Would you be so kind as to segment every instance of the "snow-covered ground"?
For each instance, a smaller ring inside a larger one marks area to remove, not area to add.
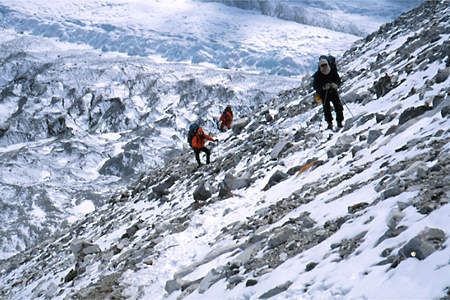
[[[433,36],[432,26],[449,24],[433,14],[435,23],[423,21],[423,26],[401,22],[402,29],[391,28],[389,34],[352,43],[357,37],[284,21],[217,4],[182,1],[48,1],[1,1],[2,27],[0,42],[2,66],[0,85],[2,91],[0,133],[2,223],[7,225],[2,243],[5,258],[27,247],[27,251],[0,263],[0,296],[10,299],[61,299],[99,297],[116,293],[127,299],[262,299],[271,291],[274,299],[438,299],[450,291],[448,175],[450,119],[440,111],[448,102],[449,77],[440,82],[434,78],[446,66],[445,57],[431,60],[430,52],[439,54],[449,37],[447,32]],[[332,53],[340,57],[353,44],[340,65],[344,81],[340,92],[345,100],[346,127],[337,133],[325,131],[320,107],[311,105],[312,97],[306,80],[270,75],[280,73],[299,75],[312,70],[318,53]],[[193,173],[193,154],[184,146],[186,124],[200,117],[207,132],[221,141],[213,149],[213,164]],[[446,239],[424,261],[411,257],[394,264],[404,246],[426,228],[436,228],[444,232]],[[217,132],[213,121],[227,103],[231,103],[238,116],[251,123],[239,134]],[[170,168],[145,171],[145,175],[118,195],[116,182],[129,164],[143,173],[151,164],[161,166],[165,156]],[[218,197],[223,179],[228,175],[253,179],[247,188],[234,190],[230,197]],[[319,163],[302,173],[295,173],[269,189],[265,188],[275,171],[287,172],[291,167],[304,165],[310,158]],[[93,242],[103,253],[84,256],[75,267],[72,253],[76,239]],[[20,238],[51,224],[45,233],[53,238],[37,246],[21,244]],[[401,125],[398,117],[409,108],[428,104],[432,109]],[[387,73],[394,83],[386,94],[378,96],[368,91]],[[193,201],[193,191],[203,180],[214,195],[204,203]],[[151,191],[170,176],[180,176],[163,197]],[[418,208],[429,189],[444,190],[436,195],[429,212]],[[279,157],[272,157],[276,145],[286,139],[290,144]],[[296,62],[269,59],[282,50]],[[277,93],[301,85],[299,93],[289,97]],[[196,53],[211,60],[201,60],[204,66],[190,65]],[[289,208],[284,216],[275,214],[285,199]],[[308,237],[321,241],[291,255],[309,242]],[[17,198],[24,202],[22,212],[12,214],[17,205]],[[291,233],[286,242],[272,247],[286,232]],[[401,187],[395,196],[382,196],[393,187]],[[30,120],[28,124],[16,124],[21,113]],[[402,230],[380,241],[390,228]],[[239,60],[246,51],[255,63]],[[26,128],[33,136],[9,132]],[[409,49],[413,40],[419,45],[403,56],[403,49]],[[301,227],[304,213],[312,227]],[[108,161],[112,163],[103,175],[98,174]],[[305,234],[305,239],[288,239],[296,234]],[[431,39],[420,45],[421,33]],[[96,187],[105,199],[96,201]],[[11,31],[12,27],[25,31],[22,35]],[[71,228],[61,222],[66,218],[73,224]],[[224,275],[234,265],[234,276]],[[116,52],[150,57],[130,57]],[[68,280],[71,269],[79,273]],[[333,155],[340,146],[349,148]],[[147,47],[153,41],[162,47]]]
[[[313,70],[318,54],[330,53],[339,57],[358,37],[354,35],[262,15],[256,11],[243,10],[216,3],[204,3],[187,0],[167,1],[126,1],[122,0],[80,1],[14,1],[4,0],[0,2],[1,58],[0,87],[3,91],[0,115],[2,165],[1,178],[2,202],[7,208],[3,217],[1,257],[6,257],[31,245],[57,228],[56,224],[67,218],[70,222],[103,202],[107,192],[127,184],[115,176],[161,165],[165,157],[175,155],[183,148],[185,126],[199,117],[212,127],[222,107],[212,103],[233,104],[245,115],[281,91],[295,87],[299,77]],[[127,119],[134,120],[129,124],[116,120],[101,120],[94,126],[92,118],[108,109],[115,110],[106,97],[124,99]],[[143,138],[146,142],[131,157],[123,156],[123,146]],[[47,134],[48,122],[63,130],[72,131],[73,138],[55,139],[55,133]],[[100,175],[98,170],[111,158],[122,160],[122,170],[114,171],[112,166]],[[366,29],[379,12],[373,10],[373,18],[364,14],[362,21],[354,25]],[[266,74],[294,75],[292,77],[265,77]],[[61,128],[55,125],[59,117],[65,119]],[[80,98],[85,109],[77,104]],[[20,230],[15,224],[21,220]],[[91,97],[97,101],[89,103]]]

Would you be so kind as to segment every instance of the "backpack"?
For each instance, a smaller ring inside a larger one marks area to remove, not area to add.
[[[193,138],[196,134],[199,128],[199,125],[196,123],[194,123],[190,125],[188,131],[188,143],[192,148],[192,142]]]
[[[337,71],[336,60],[337,59],[333,56],[330,55],[326,57],[327,60],[329,64],[331,69],[333,70],[333,69]]]

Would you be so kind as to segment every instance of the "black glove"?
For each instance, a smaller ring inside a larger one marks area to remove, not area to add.
[[[216,138],[215,141],[218,145],[219,141],[218,138],[217,140]]]
[[[326,90],[330,89],[331,85],[330,83],[326,83],[323,87],[324,90]]]

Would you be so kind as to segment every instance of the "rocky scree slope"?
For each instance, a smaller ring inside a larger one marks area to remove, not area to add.
[[[1,296],[6,299],[125,299],[129,298],[211,299],[219,285],[224,299],[268,298],[291,299],[300,295],[312,299],[323,296],[346,299],[378,295],[380,286],[373,286],[376,279],[383,278],[383,292],[399,285],[403,268],[414,264],[416,272],[409,274],[411,282],[421,283],[423,295],[417,296],[447,299],[450,295],[448,245],[450,133],[449,68],[449,9],[447,1],[428,1],[355,44],[344,56],[338,65],[344,81],[340,92],[347,105],[345,127],[335,134],[319,126],[323,111],[313,102],[310,80],[304,80],[299,88],[283,92],[269,103],[258,108],[252,116],[239,118],[234,124],[231,132],[220,135],[221,144],[213,150],[213,163],[196,171],[193,162],[193,154],[186,151],[170,161],[165,168],[145,173],[132,185],[111,197],[108,203],[75,224],[63,235],[54,236],[37,246],[1,262]],[[210,249],[208,256],[196,257],[192,249]],[[351,281],[349,270],[357,270],[358,278]],[[429,274],[433,274],[434,286],[427,285]],[[267,292],[251,294],[262,286]],[[349,118],[349,107],[354,116]]]
[[[162,166],[165,160],[178,155],[185,140],[185,129],[190,122],[202,114],[204,126],[215,127],[213,117],[220,115],[222,107],[217,105],[215,101],[232,104],[239,111],[250,112],[254,107],[276,95],[281,85],[290,88],[296,85],[296,81],[278,77],[268,82],[264,76],[217,70],[180,64],[158,64],[142,58],[132,58],[83,49],[58,50],[59,44],[51,40],[23,35],[14,35],[0,45],[0,148],[0,201],[2,225],[0,229],[0,253],[11,255],[34,245],[59,229],[67,229],[69,224],[62,221],[73,215],[74,207],[81,205],[87,199],[96,207],[103,205],[112,191],[128,184],[145,170]],[[29,211],[38,211],[39,217],[35,217]]]

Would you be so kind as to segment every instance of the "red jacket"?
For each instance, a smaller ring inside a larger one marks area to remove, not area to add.
[[[229,130],[231,127],[231,123],[233,119],[233,116],[231,112],[229,111],[224,111],[221,116],[219,120],[219,122],[222,122],[222,126],[221,126],[222,128],[224,124]]]
[[[206,134],[204,132],[201,127],[197,131],[196,135],[193,137],[192,142],[192,147],[195,148],[200,149],[204,147],[205,143],[205,138],[213,142],[215,142],[215,139],[212,138]]]

